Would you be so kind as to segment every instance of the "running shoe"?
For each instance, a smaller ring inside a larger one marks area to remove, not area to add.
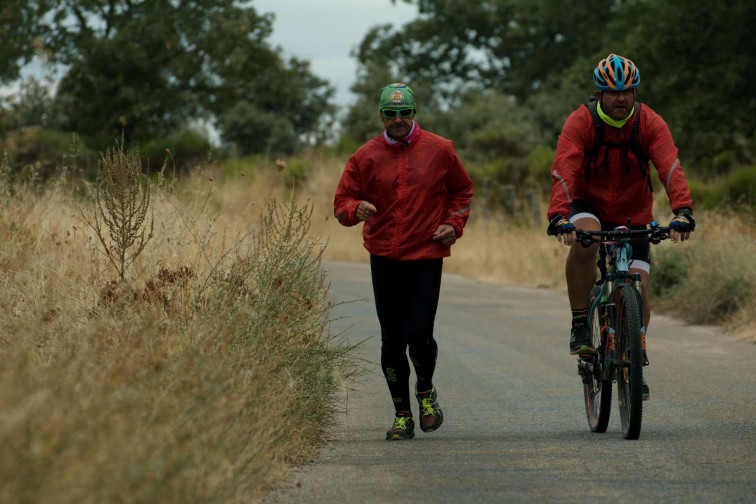
[[[437,393],[435,387],[429,391],[423,392],[417,392],[417,385],[416,387],[416,397],[418,401],[420,413],[420,427],[423,432],[431,432],[437,430],[443,422],[443,413],[439,406],[437,398]]]
[[[570,355],[595,353],[595,347],[592,340],[591,332],[587,324],[583,323],[573,323],[571,331],[570,346]]]
[[[399,412],[395,418],[391,429],[386,432],[386,440],[404,440],[414,438],[414,420],[410,412],[406,412],[406,414]]]

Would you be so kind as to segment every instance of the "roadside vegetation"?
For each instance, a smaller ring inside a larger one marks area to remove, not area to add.
[[[102,163],[126,198],[101,193],[81,181],[52,180],[40,185],[5,183],[0,212],[0,378],[0,445],[0,502],[98,503],[103,502],[251,502],[279,475],[284,465],[311,455],[331,421],[339,391],[352,372],[348,345],[329,329],[328,281],[320,263],[326,242],[310,231],[312,204],[292,199],[290,190],[276,190],[261,174],[253,180],[237,178],[221,187],[210,180],[218,175],[199,171],[181,181],[127,179],[133,154],[116,150],[105,155]],[[153,187],[148,212],[130,214],[128,226],[118,226],[119,200],[137,209],[148,185]]]

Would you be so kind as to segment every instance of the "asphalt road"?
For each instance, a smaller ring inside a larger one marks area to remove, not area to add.
[[[368,265],[326,262],[332,283],[331,294],[335,301],[356,301],[335,307],[333,331],[345,329],[351,343],[367,340],[360,350],[369,371],[347,389],[342,411],[327,443],[312,463],[292,468],[283,484],[268,495],[266,503],[416,503],[589,502],[601,499],[623,503],[713,503],[756,502],[756,343],[735,340],[715,328],[690,326],[657,314],[652,318],[648,339],[649,367],[644,368],[652,399],[644,403],[643,427],[639,441],[623,440],[615,396],[607,433],[591,434],[587,424],[575,358],[568,354],[569,309],[565,295],[548,291],[492,285],[445,273],[435,332],[440,347],[435,382],[445,419],[439,431],[426,434],[417,429],[415,438],[408,441],[385,441],[385,433],[393,419],[392,403],[379,368],[380,334],[372,297]]]

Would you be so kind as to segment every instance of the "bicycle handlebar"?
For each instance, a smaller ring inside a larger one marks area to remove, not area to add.
[[[597,243],[613,241],[622,239],[630,241],[647,241],[653,244],[658,244],[663,240],[669,238],[670,227],[655,226],[645,229],[632,229],[622,228],[609,231],[587,231],[576,229],[577,241],[585,247]]]

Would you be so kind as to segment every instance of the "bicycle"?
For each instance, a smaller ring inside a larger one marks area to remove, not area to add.
[[[609,421],[612,393],[611,385],[614,380],[617,384],[618,399],[623,435],[625,439],[638,439],[641,431],[642,415],[643,354],[641,329],[643,325],[643,301],[641,293],[640,273],[629,274],[629,262],[632,252],[631,241],[646,241],[656,244],[669,237],[669,227],[662,227],[654,222],[649,228],[632,230],[622,225],[612,231],[588,231],[576,230],[578,242],[585,247],[599,243],[598,265],[600,276],[589,296],[589,324],[596,353],[578,356],[578,371],[583,380],[585,405],[588,422],[592,432],[605,432]]]

